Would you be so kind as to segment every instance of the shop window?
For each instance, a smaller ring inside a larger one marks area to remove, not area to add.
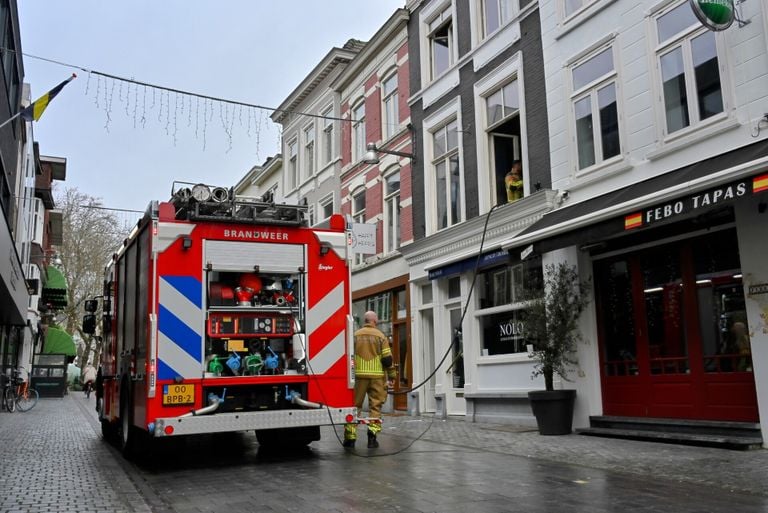
[[[595,267],[596,279],[596,288],[600,293],[597,298],[598,304],[597,312],[599,316],[598,323],[604,332],[603,340],[605,340],[604,373],[608,376],[623,376],[634,375],[638,374],[637,348],[632,291],[632,284],[629,263],[626,259],[605,263],[600,263]]]
[[[477,317],[480,325],[481,341],[481,354],[485,356],[526,352],[525,327],[525,298],[540,295],[543,281],[541,258],[532,258],[514,265],[497,267],[478,274],[478,306]]]
[[[459,276],[455,276],[448,279],[448,298],[450,299],[459,298],[461,295],[461,279]]]
[[[749,334],[736,231],[727,231],[699,239],[694,244],[692,249],[698,301],[699,319],[705,372],[752,372],[751,340]]]
[[[717,36],[699,23],[687,1],[664,12],[655,18],[655,26],[659,48],[657,54],[663,101],[663,108],[666,133],[671,134],[690,126],[694,126],[711,117],[724,112],[724,105],[722,83],[720,75],[720,58],[717,46]]]
[[[463,339],[461,322],[462,312],[462,308],[453,308],[449,310],[449,319],[452,341],[451,349],[452,355],[452,365],[451,372],[453,388],[463,388],[465,384],[465,377],[463,351]]]

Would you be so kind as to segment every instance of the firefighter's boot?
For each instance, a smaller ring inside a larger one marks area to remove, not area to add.
[[[368,436],[368,441],[367,448],[371,449],[372,448],[377,448],[379,447],[379,443],[378,443],[376,434],[370,431],[369,430],[367,434]]]
[[[355,424],[349,423],[345,425],[343,447],[348,448],[354,448],[356,440],[356,433],[357,425]]]

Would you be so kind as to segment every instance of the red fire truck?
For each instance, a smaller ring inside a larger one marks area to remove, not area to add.
[[[328,228],[308,228],[305,205],[274,204],[269,198],[243,198],[224,188],[174,182],[171,202],[153,203],[106,267],[101,319],[103,398],[99,413],[104,437],[116,441],[126,456],[145,452],[150,439],[219,432],[254,430],[260,444],[307,444],[320,438],[320,425],[341,424],[354,416],[351,301],[344,217],[332,216]],[[87,301],[84,330],[95,331],[97,300]]]

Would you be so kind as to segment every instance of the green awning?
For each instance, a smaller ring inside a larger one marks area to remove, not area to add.
[[[76,356],[77,353],[75,344],[71,335],[59,328],[53,327],[48,327],[47,330],[45,343],[42,352],[46,354],[65,354],[69,356]]]
[[[49,265],[46,269],[47,280],[42,290],[41,298],[44,303],[54,308],[63,308],[67,306],[67,287],[66,280],[62,272],[57,268]]]
[[[64,275],[60,270],[53,266],[48,266],[46,270],[48,279],[44,288],[46,289],[59,290],[66,291],[67,287],[66,281]]]

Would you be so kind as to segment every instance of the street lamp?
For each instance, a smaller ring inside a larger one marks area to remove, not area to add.
[[[375,143],[367,143],[367,150],[362,161],[366,164],[380,164],[379,155],[380,153],[409,158],[412,162],[416,161],[415,153],[410,153],[378,148]],[[409,123],[407,127],[411,135],[411,147],[415,149],[416,146],[415,133],[413,126]]]

